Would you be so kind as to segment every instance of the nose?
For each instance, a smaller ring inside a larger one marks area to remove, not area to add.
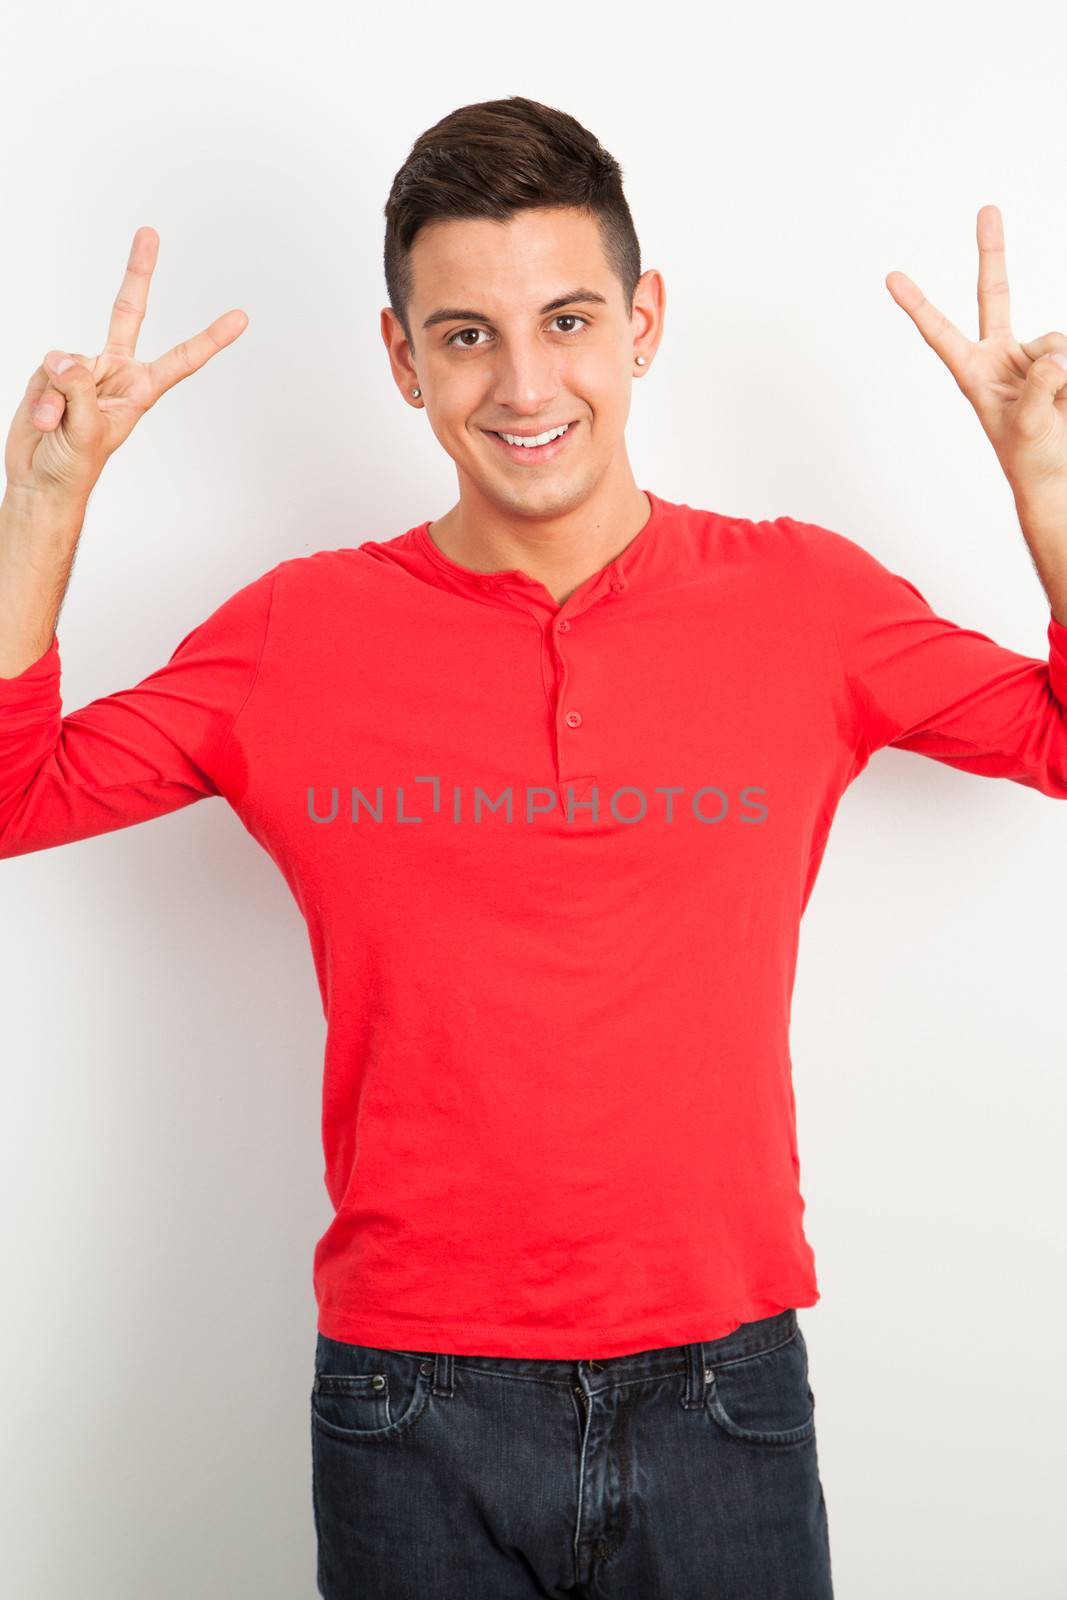
[[[560,389],[555,352],[534,344],[513,345],[499,356],[492,392],[492,402],[498,414],[509,414],[517,420],[543,415],[551,409]]]

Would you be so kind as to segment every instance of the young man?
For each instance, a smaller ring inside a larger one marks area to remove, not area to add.
[[[461,108],[418,138],[388,197],[382,332],[397,387],[456,464],[460,497],[446,513],[390,539],[283,560],[225,601],[144,682],[61,717],[57,617],[92,484],[146,407],[244,329],[240,311],[148,367],[133,360],[158,239],[139,229],[104,356],[37,371],[11,430],[0,536],[0,855],[15,856],[130,825],[219,794],[280,867],[306,919],[327,1022],[323,1135],[333,1220],[314,1252],[318,1334],[310,1405],[319,1593],[341,1597],[716,1596],[718,1600],[827,1600],[833,1589],[806,1348],[796,1312],[820,1298],[803,1221],[787,1028],[799,928],[841,795],[878,749],[890,745],[1067,798],[1067,594],[1048,623],[1049,661],[1026,658],[944,618],[907,582],[841,534],[784,516],[763,523],[694,508],[637,488],[624,443],[632,379],[648,375],[663,332],[664,280],[644,271],[617,164],[582,126],[558,110],[518,97]],[[1036,556],[1051,548],[1020,471]],[[1052,404],[1047,362],[1023,399]]]

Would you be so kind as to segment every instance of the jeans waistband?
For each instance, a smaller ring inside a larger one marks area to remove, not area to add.
[[[504,1378],[573,1386],[577,1381],[588,1394],[644,1379],[686,1371],[689,1376],[685,1405],[696,1404],[705,1384],[704,1368],[719,1366],[776,1348],[798,1333],[797,1310],[790,1308],[768,1317],[740,1324],[735,1330],[714,1340],[651,1349],[620,1356],[572,1360],[450,1354],[428,1351],[393,1350],[393,1354],[421,1362],[431,1360],[435,1363],[435,1387],[451,1391],[453,1370],[460,1369],[489,1373]]]

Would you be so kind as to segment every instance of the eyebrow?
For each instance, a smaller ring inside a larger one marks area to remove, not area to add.
[[[605,296],[589,288],[579,288],[555,298],[540,308],[538,315],[543,316],[574,303],[591,303],[608,304]],[[435,311],[421,324],[424,330],[439,323],[455,320],[472,321],[488,323],[492,320],[484,314],[474,310],[451,308],[446,307]]]

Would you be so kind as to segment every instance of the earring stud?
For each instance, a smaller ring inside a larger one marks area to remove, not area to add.
[[[421,395],[421,389],[416,387],[411,390],[412,397],[419,398]]]
[[[636,356],[636,363],[642,366],[646,364],[646,358],[640,355]]]

